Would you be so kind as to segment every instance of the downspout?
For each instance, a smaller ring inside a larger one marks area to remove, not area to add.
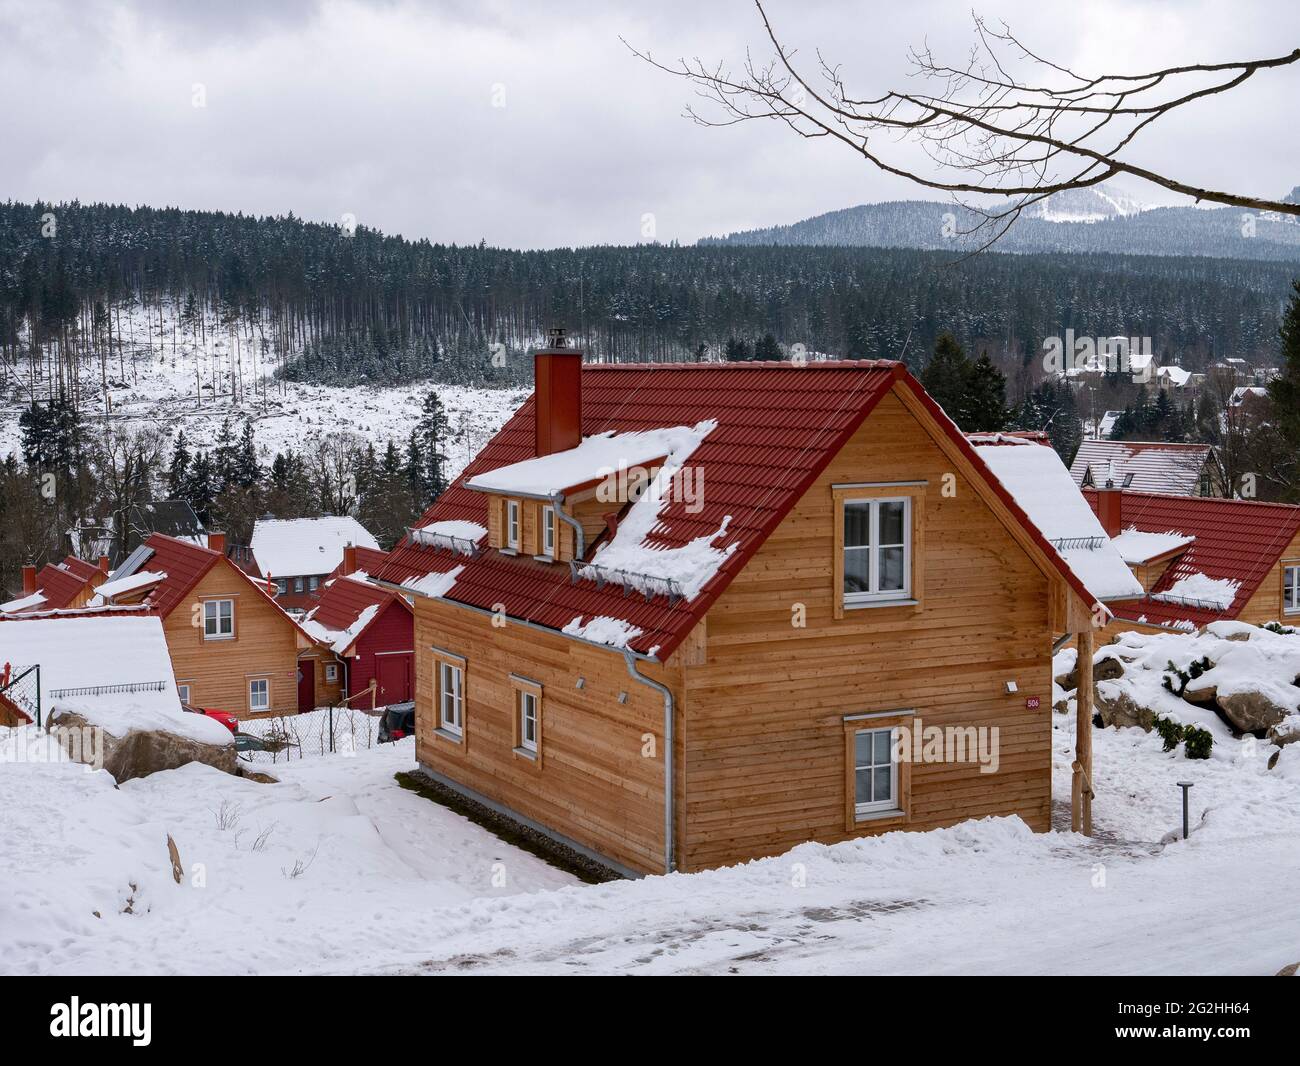
[[[555,515],[574,529],[575,535],[575,558],[580,560],[585,559],[586,549],[584,529],[577,520],[566,513],[563,509],[564,497],[563,493],[555,493],[550,499]]]
[[[662,694],[664,702],[664,821],[665,844],[664,859],[665,873],[671,873],[675,871],[673,765],[674,737],[674,697],[669,687],[637,672],[635,654],[629,649],[623,649],[629,675],[635,680],[649,686]]]

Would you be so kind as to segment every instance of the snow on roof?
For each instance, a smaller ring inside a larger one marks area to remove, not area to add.
[[[107,581],[96,588],[96,597],[92,599],[91,604],[97,605],[112,597],[149,586],[166,579],[166,572],[146,570]]]
[[[596,643],[618,648],[626,648],[632,640],[641,634],[641,629],[623,620],[607,616],[593,616],[584,624],[580,615],[563,627],[562,633]]]
[[[344,547],[350,544],[377,550],[379,546],[373,535],[351,516],[326,516],[317,518],[285,519],[261,519],[256,521],[250,545],[252,554],[262,574],[280,578],[327,574],[333,571],[342,561]]]
[[[1143,590],[1073,481],[1054,449],[1001,434],[997,439],[971,439],[977,454],[1092,595],[1102,601],[1140,596]]]
[[[620,470],[649,464],[655,461],[672,457],[679,465],[717,425],[716,420],[708,420],[691,427],[683,426],[643,431],[618,432],[610,431],[587,437],[576,447],[508,465],[469,478],[465,484],[470,488],[485,491],[532,496],[552,497],[569,489],[594,482]]]
[[[435,572],[414,576],[401,582],[402,587],[424,596],[435,597],[445,596],[454,586],[457,578],[464,569],[464,565],[459,565],[444,573]]]
[[[211,743],[229,743],[230,731],[210,718],[182,712],[161,619],[151,615],[128,617],[116,615],[8,619],[0,623],[0,660],[18,668],[40,664],[40,701],[46,715],[58,708],[78,712],[116,737],[135,729],[161,729]],[[128,691],[96,692],[109,686],[130,686]]]
[[[1190,371],[1178,366],[1161,366],[1156,371],[1157,378],[1162,377],[1166,378],[1177,387],[1184,387],[1192,375]]]
[[[1131,526],[1112,539],[1112,543],[1125,561],[1131,565],[1140,565],[1193,543],[1196,537],[1173,531],[1161,533],[1141,531]]]
[[[370,605],[363,609],[352,624],[344,629],[331,629],[313,620],[314,609],[306,615],[301,624],[306,631],[318,640],[329,645],[337,655],[341,655],[348,649],[379,611],[381,605]]]
[[[480,524],[472,521],[451,519],[433,522],[419,529],[418,533],[469,540],[476,542],[488,534],[487,528]]]
[[[46,598],[40,591],[36,593],[0,604],[0,612],[7,613],[14,613],[37,607],[46,602]]]
[[[1142,491],[1190,495],[1197,491],[1202,471],[1210,452],[1210,445],[1156,442],[1086,440],[1081,443],[1069,470],[1076,484],[1082,486],[1090,471],[1092,484],[1104,488],[1107,477],[1114,477],[1116,487]]]
[[[1205,606],[1220,610],[1227,610],[1234,602],[1241,582],[1230,578],[1212,578],[1201,572],[1194,572],[1180,578],[1163,591],[1152,595],[1153,599],[1174,603],[1190,603],[1197,606]]]

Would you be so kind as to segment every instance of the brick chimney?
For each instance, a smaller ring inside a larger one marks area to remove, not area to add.
[[[36,585],[37,569],[34,565],[23,565],[22,570],[23,592],[24,597],[30,596],[36,593],[37,589]]]
[[[110,572],[110,563],[109,556],[105,554],[101,554],[98,558],[98,566],[101,571],[106,574]]]
[[[210,550],[224,555],[226,546],[225,535],[223,532],[209,532],[207,535],[207,545]]]
[[[341,576],[348,576],[356,571],[356,546],[348,543],[343,550],[343,558],[341,566]]]
[[[1116,473],[1112,462],[1104,485],[1097,486],[1098,517],[1107,536],[1111,538],[1117,537],[1122,529],[1122,488],[1116,485]]]
[[[581,394],[582,352],[567,347],[567,341],[564,329],[551,329],[549,333],[550,346],[535,353],[535,455],[541,456],[576,447],[581,441],[582,398]]]

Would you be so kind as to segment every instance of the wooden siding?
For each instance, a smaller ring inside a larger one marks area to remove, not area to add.
[[[1290,625],[1300,624],[1300,614],[1284,614],[1282,595],[1284,569],[1288,566],[1300,565],[1300,535],[1297,535],[1283,552],[1270,572],[1263,580],[1237,617],[1241,621],[1257,625],[1272,621]]]
[[[241,717],[249,714],[248,682],[256,677],[270,680],[271,711],[277,714],[297,712],[297,667],[299,631],[279,609],[259,594],[227,559],[216,564],[162,621],[177,683],[190,686],[190,701],[199,706],[224,710]],[[235,635],[233,640],[204,640],[201,603],[205,600],[231,598],[235,604]],[[323,676],[318,676],[318,700],[322,690]]]
[[[649,872],[663,871],[663,699],[659,693],[629,677],[622,655],[517,624],[494,628],[489,617],[449,604],[417,598],[415,627],[416,659],[417,757],[420,763],[629,868]],[[434,647],[465,658],[464,743],[459,743],[436,732]],[[515,752],[514,691],[511,674],[526,676],[542,686],[541,760],[535,761]],[[642,663],[642,672],[663,682],[670,671]],[[642,754],[647,733],[654,738],[654,757]],[[578,677],[585,679],[582,690],[575,687]]]
[[[963,462],[937,444],[896,394],[889,395],[727,589],[708,614],[705,665],[684,665],[684,868],[694,869],[776,854],[810,838],[827,843],[901,827],[896,821],[862,822],[847,832],[844,715],[911,709],[924,725],[999,727],[1000,763],[997,773],[981,774],[977,763],[913,765],[906,828],[927,829],[989,814],[1018,814],[1037,831],[1050,825],[1051,719],[1049,581],[974,487]],[[848,609],[836,620],[834,489],[838,483],[925,481],[920,566],[924,570],[920,605]],[[805,613],[804,627],[791,625],[799,604]],[[1039,710],[1025,709],[1030,695],[1042,699]],[[953,495],[944,495],[945,475],[952,475]],[[1007,680],[1016,680],[1019,692],[1006,694]]]

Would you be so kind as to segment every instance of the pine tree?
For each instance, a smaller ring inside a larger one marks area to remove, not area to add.
[[[227,416],[223,421],[217,437],[217,441],[211,459],[213,476],[219,493],[223,491],[236,481],[236,447],[230,421]]]
[[[725,357],[727,361],[736,362],[751,361],[753,357],[749,342],[741,338],[739,339],[733,336],[728,339],[725,348]]]
[[[945,331],[937,339],[934,351],[920,377],[921,383],[929,394],[960,427],[965,428],[970,416],[968,397],[968,387],[972,370],[971,364],[963,349],[951,332]]]
[[[447,487],[445,471],[446,461],[444,446],[449,430],[449,423],[440,399],[435,391],[431,390],[424,400],[422,416],[413,433],[419,445],[420,461],[418,484],[420,505],[424,506],[436,499]]]
[[[1281,358],[1280,375],[1268,385],[1277,438],[1276,449],[1282,453],[1273,457],[1271,465],[1277,470],[1276,480],[1285,486],[1286,497],[1291,500],[1300,500],[1300,280],[1296,280],[1279,332],[1281,343]]]
[[[182,500],[192,458],[188,446],[188,442],[183,429],[178,433],[174,446],[168,470],[167,483],[169,498]]]
[[[262,480],[262,470],[258,461],[253,429],[251,420],[245,422],[238,446],[235,448],[232,464],[232,479],[235,484],[244,489],[254,488]]]
[[[781,347],[773,334],[769,332],[764,334],[762,338],[755,343],[753,360],[780,361],[783,357]]]
[[[1006,398],[1006,379],[1002,372],[993,364],[985,351],[972,366],[967,378],[966,401],[964,405],[964,421],[960,423],[962,429],[968,432],[993,432],[1003,429],[1007,421]]]
[[[188,501],[198,517],[206,524],[212,520],[214,503],[220,492],[213,463],[206,452],[198,452],[189,466],[189,472],[185,483],[183,497]]]

